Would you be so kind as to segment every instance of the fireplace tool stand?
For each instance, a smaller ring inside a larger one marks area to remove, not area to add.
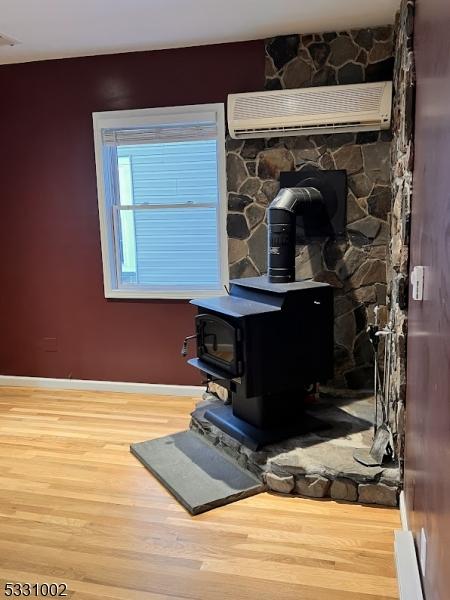
[[[392,339],[393,331],[390,325],[381,330],[378,328],[378,307],[375,307],[375,323],[367,328],[374,352],[374,387],[375,409],[373,432],[373,441],[370,449],[356,449],[353,454],[354,459],[358,462],[366,466],[379,466],[383,464],[387,458],[392,457],[392,451],[393,443],[391,434],[389,430],[390,407],[389,396],[390,392],[391,374]],[[378,351],[379,341],[381,336],[385,337],[384,359],[383,370],[383,380],[382,385],[379,371],[378,358]],[[381,421],[380,423],[378,408],[381,407]]]

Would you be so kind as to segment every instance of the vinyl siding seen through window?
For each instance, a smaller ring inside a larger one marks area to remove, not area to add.
[[[119,146],[117,152],[119,164],[121,160],[126,159],[129,171],[119,170],[120,204],[124,206],[129,200],[132,205],[166,205],[168,208],[147,208],[140,210],[121,210],[121,271],[122,283],[131,283],[149,286],[166,287],[175,283],[186,286],[192,283],[205,288],[214,287],[219,278],[219,263],[217,253],[217,217],[218,189],[216,140],[202,140],[197,141]],[[128,187],[123,183],[131,180],[131,194],[122,199],[122,189]],[[176,208],[176,205],[189,203],[190,207]],[[129,270],[129,265],[134,265],[134,271]]]

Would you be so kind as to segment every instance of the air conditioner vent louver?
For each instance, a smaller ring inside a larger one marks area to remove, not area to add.
[[[230,95],[228,101],[228,123],[231,136],[236,138],[255,137],[269,137],[269,135],[306,135],[310,133],[324,133],[336,131],[361,131],[385,129],[389,127],[390,121],[392,86],[390,82],[321,87]]]

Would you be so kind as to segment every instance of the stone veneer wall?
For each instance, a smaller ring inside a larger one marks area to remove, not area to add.
[[[243,141],[227,139],[228,220],[230,275],[232,279],[266,273],[267,232],[266,208],[279,190],[279,171],[300,170],[304,168],[346,169],[348,174],[347,233],[346,238],[337,242],[327,241],[297,247],[296,277],[328,282],[335,287],[335,378],[332,384],[336,387],[367,388],[373,385],[373,353],[366,331],[367,322],[372,321],[374,305],[380,305],[382,318],[387,319],[386,298],[386,249],[389,239],[388,214],[391,208],[390,132],[369,132],[357,134],[341,134],[249,140]],[[393,58],[393,28],[387,27],[313,35],[292,35],[273,38],[266,41],[266,89],[291,88],[388,80],[392,80]]]
[[[413,40],[414,0],[402,0],[400,11],[397,16],[395,50],[393,120],[393,138],[391,148],[393,201],[390,218],[390,240],[388,256],[388,292],[389,323],[394,332],[391,345],[391,377],[389,393],[390,411],[390,429],[393,435],[394,449],[401,463],[404,455],[404,434],[406,383],[406,348],[410,223],[412,188],[414,107],[415,80]]]

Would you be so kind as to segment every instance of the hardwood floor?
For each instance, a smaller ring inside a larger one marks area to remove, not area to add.
[[[186,428],[194,401],[185,398],[85,392],[0,388],[0,599],[6,582],[65,582],[74,600],[253,600],[377,600],[398,598],[393,553],[393,530],[400,527],[398,510],[262,494],[193,518],[160,485],[129,452],[129,444]]]

